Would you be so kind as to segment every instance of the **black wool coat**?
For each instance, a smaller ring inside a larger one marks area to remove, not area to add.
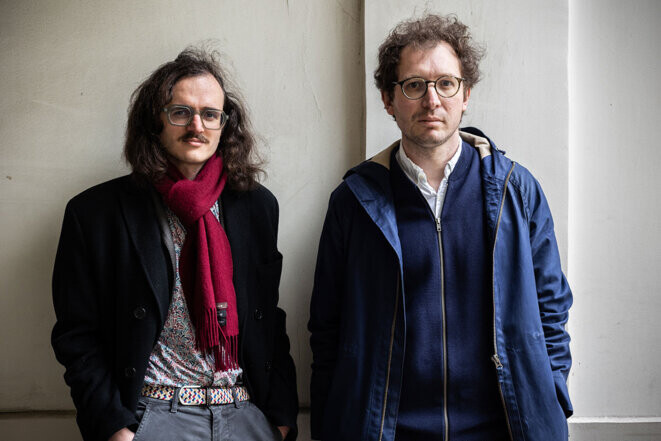
[[[151,185],[140,185],[130,174],[93,187],[76,196],[67,204],[53,272],[53,299],[57,321],[52,332],[52,344],[58,361],[65,366],[65,379],[77,410],[77,421],[85,441],[106,441],[116,430],[137,425],[135,412],[150,355],[164,325],[172,293],[173,267],[164,229],[162,209]],[[239,360],[252,401],[261,409],[273,424],[293,427],[288,439],[295,439],[298,406],[294,363],[289,353],[289,341],[285,330],[285,312],[277,307],[282,258],[277,248],[278,206],[275,197],[262,185],[253,190],[239,193],[226,188],[220,198],[221,211],[232,252],[234,271],[233,277],[239,318]]]

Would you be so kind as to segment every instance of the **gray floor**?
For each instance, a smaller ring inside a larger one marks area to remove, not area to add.
[[[81,437],[75,422],[75,418],[73,415],[51,414],[36,414],[31,413],[6,413],[0,414],[0,438],[4,441],[22,441],[26,440],[35,441],[82,441]]]
[[[74,420],[74,416],[70,414],[36,414],[32,413],[22,414],[11,414],[5,413],[0,415],[0,438],[4,441],[82,441]],[[570,422],[570,435],[571,441],[661,441],[661,423],[607,423],[575,424]],[[297,440],[301,441],[309,441],[309,415],[308,411],[303,411],[299,417],[299,428],[301,435]]]

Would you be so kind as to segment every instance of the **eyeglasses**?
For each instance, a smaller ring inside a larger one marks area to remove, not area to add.
[[[461,83],[466,79],[449,75],[443,75],[433,81],[418,77],[414,77],[392,83],[399,85],[405,97],[411,100],[417,100],[423,98],[427,92],[429,83],[433,84],[435,89],[439,96],[446,98],[450,98],[456,95],[460,89]]]
[[[167,113],[167,118],[170,124],[177,126],[189,126],[195,114],[199,115],[202,123],[205,128],[211,130],[219,130],[224,126],[228,119],[228,115],[221,110],[210,108],[204,108],[199,111],[195,110],[188,106],[182,105],[175,105],[163,108],[163,112]]]

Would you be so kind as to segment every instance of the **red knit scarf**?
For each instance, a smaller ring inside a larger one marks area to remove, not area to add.
[[[239,329],[236,305],[236,297],[232,280],[233,272],[231,249],[224,229],[210,210],[219,197],[225,185],[227,178],[221,156],[213,155],[205,164],[194,180],[188,180],[171,162],[166,174],[156,185],[166,204],[179,219],[186,229],[186,237],[179,257],[179,270],[183,291],[196,333],[198,349],[204,353],[212,352],[215,357],[215,370],[238,369],[237,342]],[[216,303],[227,302],[226,326],[220,327],[216,315]]]

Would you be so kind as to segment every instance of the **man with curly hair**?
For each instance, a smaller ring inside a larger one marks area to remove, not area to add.
[[[402,138],[374,157],[349,170],[331,197],[319,247],[309,324],[312,351],[311,420],[313,439],[331,440],[555,441],[568,439],[566,418],[573,412],[565,384],[571,363],[566,323],[572,295],[561,268],[551,215],[540,185],[524,167],[511,161],[479,129],[458,129],[473,88],[480,79],[479,63],[484,51],[472,40],[468,28],[453,16],[430,15],[398,24],[379,48],[378,65],[374,77],[387,113],[394,118]]]
[[[74,197],[67,205],[53,273],[53,298],[57,320],[52,333],[52,343],[58,360],[66,367],[65,380],[70,387],[84,441],[176,440],[293,440],[296,436],[297,397],[295,371],[285,328],[285,313],[277,307],[282,258],[277,248],[278,206],[275,197],[256,181],[260,170],[246,111],[214,54],[191,47],[157,69],[133,92],[123,154],[133,170],[130,175],[97,185]]]

